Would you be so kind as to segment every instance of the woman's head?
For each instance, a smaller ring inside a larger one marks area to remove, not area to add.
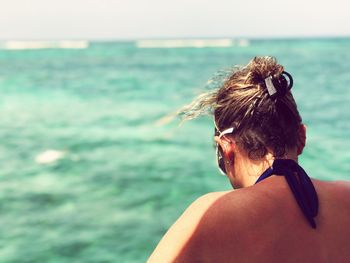
[[[230,134],[224,135],[233,139],[236,145],[252,160],[258,160],[263,158],[270,152],[274,158],[283,158],[291,150],[296,148],[303,143],[300,138],[300,129],[302,121],[292,94],[289,90],[288,86],[292,79],[285,75],[283,66],[277,63],[276,59],[272,57],[255,57],[246,66],[237,68],[218,89],[211,91],[200,96],[182,110],[185,118],[189,119],[195,117],[209,109],[214,116],[215,125],[218,133],[232,127],[234,131]],[[277,94],[272,95],[268,90],[269,82],[274,84],[272,87],[277,89]]]
[[[256,57],[247,65],[234,72],[221,88],[217,91],[215,104],[213,108],[214,120],[218,129],[222,131],[230,127],[234,127],[233,134],[238,145],[247,152],[251,159],[258,159],[263,157],[270,150],[276,158],[283,157],[288,150],[296,146],[299,138],[299,129],[302,121],[293,97],[290,91],[286,90],[286,93],[279,97],[271,97],[266,86],[265,80],[271,76],[274,79],[284,78],[282,74],[284,70],[283,66],[277,64],[276,58],[268,57]],[[276,89],[286,88],[277,86]]]

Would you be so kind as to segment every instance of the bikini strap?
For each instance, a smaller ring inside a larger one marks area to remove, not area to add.
[[[255,184],[272,175],[273,174],[277,175],[284,176],[298,204],[304,215],[310,224],[312,228],[316,228],[316,224],[314,219],[318,213],[318,206],[319,206],[317,193],[313,185],[311,180],[307,174],[302,167],[297,164],[294,160],[286,159],[275,159],[273,163],[272,167],[268,168],[258,179]]]

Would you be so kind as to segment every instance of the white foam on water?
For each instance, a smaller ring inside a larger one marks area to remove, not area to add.
[[[63,158],[64,154],[66,154],[62,151],[54,150],[47,150],[39,154],[35,157],[35,161],[39,164],[47,164],[52,163],[62,158]]]
[[[247,39],[240,39],[238,42],[238,46],[242,47],[246,47],[250,45],[250,41]]]
[[[89,47],[89,42],[84,40],[78,41],[64,40],[60,40],[62,41],[7,41],[0,44],[0,49],[13,50],[39,49],[85,49]]]
[[[140,40],[136,42],[136,46],[139,48],[182,48],[191,47],[195,48],[216,47],[230,47],[234,45],[234,40],[230,39],[178,39],[176,40]]]

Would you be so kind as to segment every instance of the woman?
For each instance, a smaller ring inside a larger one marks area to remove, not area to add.
[[[298,156],[302,153],[306,139],[306,129],[301,119],[291,92],[293,80],[291,75],[271,57],[256,57],[247,66],[236,69],[219,89],[202,95],[182,111],[188,119],[196,117],[210,109],[214,116],[215,135],[214,139],[217,145],[217,156],[219,168],[229,179],[235,191],[210,193],[201,197],[192,204],[167,232],[151,256],[148,262],[350,262],[350,186],[348,182],[327,182],[311,179],[298,164]]]

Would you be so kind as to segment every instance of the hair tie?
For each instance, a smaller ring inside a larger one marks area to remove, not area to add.
[[[292,88],[293,84],[293,79],[291,75],[287,72],[283,71],[280,76],[276,78],[272,76],[265,78],[265,85],[267,89],[269,95],[272,99],[284,97],[283,96]],[[286,76],[288,78],[288,82],[286,78]]]

